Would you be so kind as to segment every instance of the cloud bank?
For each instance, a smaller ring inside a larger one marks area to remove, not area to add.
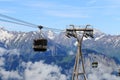
[[[67,79],[66,75],[62,74],[61,73],[61,68],[57,67],[59,66],[53,65],[44,64],[43,61],[39,61],[41,62],[36,62],[34,63],[30,62],[26,63],[26,69],[24,73],[25,75],[25,80],[67,80]]]

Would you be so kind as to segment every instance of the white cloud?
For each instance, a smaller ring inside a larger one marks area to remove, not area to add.
[[[97,76],[96,74],[89,74],[88,77],[89,80],[100,80]]]
[[[0,56],[1,56],[5,53],[6,49],[0,47]]]
[[[26,67],[26,68],[23,74],[24,74],[24,76],[20,76],[19,72],[17,71],[19,70],[13,71],[7,71],[2,67],[0,67],[0,71],[1,79],[4,80],[14,79],[21,80],[67,80],[67,79],[66,75],[62,74],[61,73],[61,68],[59,68],[59,67],[55,65],[51,65],[45,64],[41,61],[39,62],[34,62],[36,63],[28,62],[29,63],[22,62],[22,65],[20,66]],[[0,65],[0,66],[3,65],[5,64],[1,64],[4,62],[4,58],[2,61],[0,58],[0,62],[2,62]]]
[[[23,80],[23,79],[19,74],[17,71],[5,71],[4,69],[0,69],[0,75],[2,75],[1,79],[2,77],[2,80],[6,80],[13,79]]]
[[[103,75],[103,79],[112,80],[120,80],[120,78],[114,75],[113,75],[106,73]]]
[[[0,57],[0,66],[3,66],[4,64],[5,59],[2,57]]]
[[[98,74],[93,73],[88,75],[88,80],[119,80],[120,78],[114,75],[108,74],[110,73],[106,73]]]
[[[115,61],[112,59],[108,58],[104,56],[98,55],[100,56],[96,56],[98,63],[98,68],[93,68],[89,67],[92,65],[87,63],[91,63],[91,61],[89,60],[85,60],[88,62],[84,65],[87,67],[86,72],[86,73],[90,73],[88,75],[88,80],[119,80],[120,78],[117,76],[113,74],[110,74],[114,71],[118,71],[115,69],[118,68],[119,65],[116,65]],[[92,56],[94,56],[93,54]]]
[[[19,53],[16,49],[12,50],[7,50],[3,48],[0,48],[0,71],[1,79],[4,80],[14,79],[23,80],[21,76],[19,75],[18,71],[6,71],[3,66],[5,65],[5,58],[3,57],[1,57],[5,54],[9,53],[9,55],[14,54],[15,55],[19,55]]]
[[[25,80],[67,80],[67,77],[63,74],[61,74],[61,68],[59,68],[59,67],[55,65],[51,65],[45,64],[41,61],[40,62],[36,62],[34,63],[30,62],[26,63],[25,78]]]

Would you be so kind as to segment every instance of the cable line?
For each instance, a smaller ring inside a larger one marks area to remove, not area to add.
[[[22,25],[30,27],[39,28],[37,27],[42,25],[37,25],[29,22],[17,19],[6,15],[0,14],[0,18],[1,17],[8,19],[10,20],[8,20],[0,19],[0,21],[7,22],[15,24]],[[58,31],[65,31],[63,30],[52,28],[47,27],[43,26],[44,29]],[[10,21],[11,20],[13,21]],[[14,21],[15,21],[15,22],[14,23]]]
[[[0,21],[7,22],[20,25],[27,26],[34,28],[35,28],[35,27],[35,26],[33,26],[26,24],[16,22],[3,19],[0,19]],[[36,29],[37,27],[36,25],[36,27]]]
[[[19,22],[27,24],[34,26],[38,26],[35,24],[34,24],[21,20],[11,17],[6,15],[0,14],[0,16],[5,18],[13,20]]]

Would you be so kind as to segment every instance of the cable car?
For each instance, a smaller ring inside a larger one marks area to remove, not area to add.
[[[34,52],[35,51],[43,51],[43,52],[47,50],[47,39],[35,39],[33,45]]]
[[[119,68],[118,76],[120,76],[120,70]]]
[[[97,68],[98,66],[98,62],[96,58],[96,56],[94,56],[92,60],[92,68]]]
[[[97,68],[98,66],[98,62],[92,62],[92,68]]]
[[[120,72],[119,71],[118,76],[120,76]]]
[[[33,44],[33,50],[35,51],[39,51],[43,52],[47,50],[47,39],[43,38],[41,34],[41,33],[40,34],[41,38],[38,39],[34,39]],[[43,27],[42,26],[38,26],[38,27],[40,30],[41,31],[41,30]]]

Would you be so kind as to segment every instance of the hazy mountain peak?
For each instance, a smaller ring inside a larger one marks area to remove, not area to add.
[[[101,31],[97,29],[96,30],[95,28],[93,33],[96,35],[101,35],[106,34]]]

